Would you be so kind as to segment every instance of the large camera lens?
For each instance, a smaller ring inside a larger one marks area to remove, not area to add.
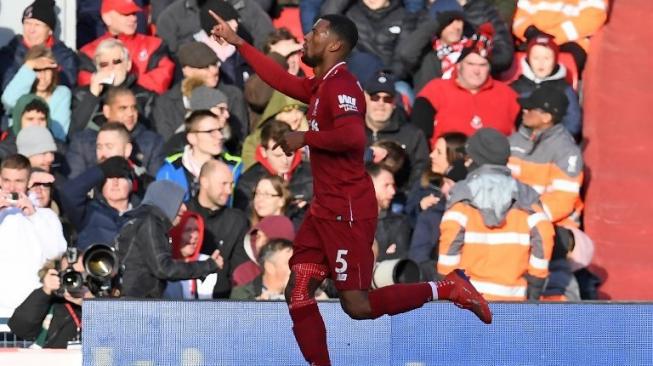
[[[102,279],[115,276],[116,271],[117,257],[113,249],[107,246],[97,245],[87,251],[84,262],[87,273],[94,278]]]
[[[74,297],[78,297],[77,294],[81,293],[84,283],[84,279],[82,274],[78,272],[71,268],[68,268],[62,272],[60,276],[62,289],[68,292]]]

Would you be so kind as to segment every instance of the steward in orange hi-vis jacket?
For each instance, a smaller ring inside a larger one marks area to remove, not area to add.
[[[447,210],[442,218],[439,254],[437,269],[440,274],[444,274],[455,268],[463,268],[473,284],[487,300],[517,300],[538,299],[548,275],[548,268],[553,246],[554,229],[538,202],[538,194],[531,188],[515,180],[507,167],[496,165],[483,165],[472,172],[466,180],[459,182],[454,186]]]
[[[583,180],[583,161],[580,149],[563,125],[559,123],[564,116],[567,106],[567,100],[563,92],[553,87],[543,86],[528,97],[520,99],[523,110],[523,124],[516,133],[509,137],[511,154],[508,165],[516,179],[534,188],[539,194],[545,212],[550,220],[557,225],[578,228],[583,204],[580,198],[580,190]]]

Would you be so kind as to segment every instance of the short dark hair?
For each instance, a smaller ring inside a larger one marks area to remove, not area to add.
[[[386,157],[382,160],[379,163],[394,175],[401,170],[406,160],[407,155],[405,149],[398,142],[390,140],[380,140],[370,145],[374,147],[379,147],[385,149],[387,153]]]
[[[257,259],[258,262],[261,267],[264,268],[263,266],[264,262],[268,261],[274,254],[283,250],[288,249],[293,247],[292,241],[285,239],[279,238],[270,239],[270,240],[262,246],[259,252]]]
[[[347,54],[355,47],[358,41],[358,31],[354,22],[344,15],[336,14],[328,14],[319,17],[319,19],[323,19],[329,22],[329,29],[342,41],[346,44],[347,50]]]
[[[35,111],[43,113],[45,116],[46,120],[49,119],[49,108],[48,104],[41,99],[39,98],[33,98],[25,107],[21,115],[21,119],[24,114],[30,111]],[[17,121],[19,122],[13,122],[16,123],[21,123],[21,121]]]
[[[122,123],[116,122],[107,122],[102,125],[99,131],[100,132],[108,131],[112,131],[116,132],[128,142],[131,142],[131,137],[129,132],[126,127]]]
[[[215,114],[208,110],[196,110],[191,113],[185,120],[185,130],[187,133],[193,131],[199,122],[205,118],[218,118]]]
[[[286,123],[276,120],[270,120],[264,124],[261,130],[261,144],[265,150],[267,149],[270,140],[277,142],[281,141],[281,140],[286,133],[291,131],[290,126]]]
[[[367,163],[365,166],[366,171],[370,176],[372,178],[376,178],[382,171],[386,171],[391,174],[393,173],[385,166],[380,164],[374,163]]]
[[[4,169],[27,170],[31,172],[31,166],[30,162],[28,158],[20,154],[14,154],[6,157],[0,164],[0,173]]]
[[[132,90],[126,87],[122,86],[111,86],[107,92],[106,97],[104,103],[106,105],[111,105],[115,100],[118,96],[127,94],[135,97],[135,95]]]
[[[276,29],[268,35],[265,45],[263,47],[263,51],[266,55],[270,52],[271,46],[281,41],[286,40],[292,40],[298,42],[297,38],[291,33],[289,29],[285,27],[281,27]]]

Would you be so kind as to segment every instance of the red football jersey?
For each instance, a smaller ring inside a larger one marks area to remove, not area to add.
[[[378,210],[373,184],[364,167],[364,155],[366,140],[364,124],[365,108],[365,101],[362,89],[355,77],[348,71],[344,62],[335,65],[321,78],[299,78],[289,74],[278,64],[265,56],[249,44],[244,44],[238,47],[242,55],[265,82],[286,95],[309,104],[307,114],[310,130],[305,135],[305,142],[309,147],[314,189],[314,198],[311,204],[311,212],[314,216],[326,219],[344,221],[377,218]]]

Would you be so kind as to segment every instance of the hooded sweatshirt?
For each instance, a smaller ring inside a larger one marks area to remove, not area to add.
[[[437,268],[439,273],[445,274],[456,268],[463,268],[470,277],[473,284],[488,300],[525,300],[527,295],[527,277],[537,278],[540,285],[548,275],[548,266],[553,247],[553,227],[540,206],[537,192],[528,186],[512,178],[510,169],[505,166],[491,165],[483,165],[474,171],[463,181],[457,183],[452,191],[447,210],[442,218],[439,254]]]

